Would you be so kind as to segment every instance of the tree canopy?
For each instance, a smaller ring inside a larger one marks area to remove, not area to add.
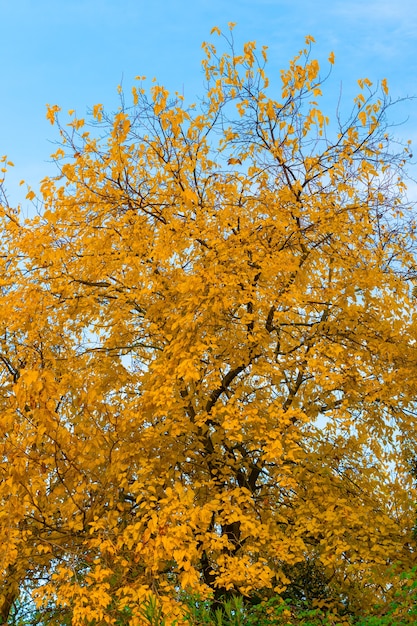
[[[387,112],[391,104],[385,80],[375,89],[368,80],[359,80],[359,93],[346,120],[325,117],[318,103],[327,82],[312,54],[312,36],[278,79],[266,77],[267,54],[249,41],[238,54],[229,35],[227,52],[218,53],[213,43],[203,43],[206,87],[200,102],[193,106],[155,82],[148,91],[144,77],[138,77],[130,99],[121,92],[120,109],[111,115],[98,103],[88,119],[60,120],[58,106],[49,106],[47,115],[60,131],[60,144],[54,155],[58,174],[41,181],[41,198],[28,191],[38,213],[27,220],[3,198],[1,212],[0,379],[0,615],[5,623],[22,589],[32,591],[47,624],[143,624],[142,602],[154,597],[169,623],[182,616],[184,594],[217,600],[239,594],[251,602],[276,594],[359,612],[388,597],[396,574],[412,568],[416,557],[412,532],[416,495],[410,468],[416,455],[416,388],[415,223],[403,173],[410,151],[391,140]]]

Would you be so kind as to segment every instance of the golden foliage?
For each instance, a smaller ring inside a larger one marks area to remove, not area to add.
[[[415,495],[405,464],[415,451],[415,307],[407,280],[414,274],[414,228],[403,196],[402,155],[389,154],[384,133],[385,99],[358,97],[354,117],[337,129],[317,107],[323,86],[318,63],[303,49],[282,73],[280,88],[267,87],[265,47],[259,62],[254,42],[247,42],[241,54],[220,54],[206,42],[203,66],[209,82],[201,108],[189,106],[160,86],[133,89],[134,104],[109,117],[100,103],[92,108],[94,123],[72,117],[66,126],[57,121],[58,106],[48,107],[47,118],[60,128],[62,146],[54,155],[61,175],[43,180],[40,216],[19,222],[4,202],[2,212],[1,271],[0,555],[4,616],[19,587],[32,581],[38,603],[70,615],[73,624],[113,624],[128,610],[131,624],[141,624],[140,602],[157,594],[166,615],[180,615],[179,589],[207,596],[237,591],[245,595],[280,592],[291,583],[298,564],[313,559],[324,572],[329,600],[368,606],[387,585],[387,565],[399,560],[406,568],[414,557],[410,541]]]

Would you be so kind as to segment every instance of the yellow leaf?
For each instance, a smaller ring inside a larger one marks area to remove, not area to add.
[[[97,118],[97,121],[101,121],[102,120],[103,110],[103,105],[101,104],[97,104],[93,106],[93,112],[92,110],[93,116],[96,120]]]
[[[365,126],[367,122],[367,116],[365,111],[361,111],[358,113],[358,117],[361,122],[363,126]]]
[[[60,107],[56,105],[51,106],[49,105],[45,105],[47,106],[47,110],[46,117],[50,122],[52,124],[56,123],[55,122],[56,117],[56,113],[60,111]]]

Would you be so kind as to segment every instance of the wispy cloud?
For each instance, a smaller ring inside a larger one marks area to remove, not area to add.
[[[343,32],[341,25],[355,26],[362,35],[367,34],[367,40],[374,40],[376,48],[379,44],[381,54],[398,54],[401,49],[408,45],[410,39],[417,43],[417,4],[415,0],[404,0],[397,2],[390,0],[355,0],[347,1],[339,0],[332,5],[331,12],[335,18],[339,18],[341,22],[335,26],[341,36]]]

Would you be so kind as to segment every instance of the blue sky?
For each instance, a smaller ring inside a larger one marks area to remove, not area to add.
[[[6,154],[16,164],[7,181],[7,191],[11,203],[24,202],[24,191],[17,183],[23,178],[35,188],[40,179],[55,172],[48,155],[54,151],[58,133],[45,119],[46,103],[60,105],[64,111],[74,107],[80,117],[97,102],[109,110],[117,109],[117,86],[121,81],[128,94],[137,74],[153,77],[173,91],[182,91],[190,102],[202,93],[204,84],[200,63],[202,57],[201,42],[210,38],[210,30],[215,25],[226,31],[229,20],[237,23],[234,33],[237,44],[250,40],[269,47],[271,79],[304,44],[304,38],[308,33],[316,39],[313,54],[324,65],[330,51],[336,54],[336,63],[326,88],[329,96],[329,107],[325,112],[331,116],[340,93],[343,99],[350,100],[356,93],[356,78],[367,77],[374,81],[387,77],[392,98],[417,95],[417,0],[208,0],[0,0],[1,30],[0,48],[2,61],[0,109],[0,155]],[[392,121],[400,124],[393,132],[400,138],[417,140],[417,100],[406,102],[392,110]]]

